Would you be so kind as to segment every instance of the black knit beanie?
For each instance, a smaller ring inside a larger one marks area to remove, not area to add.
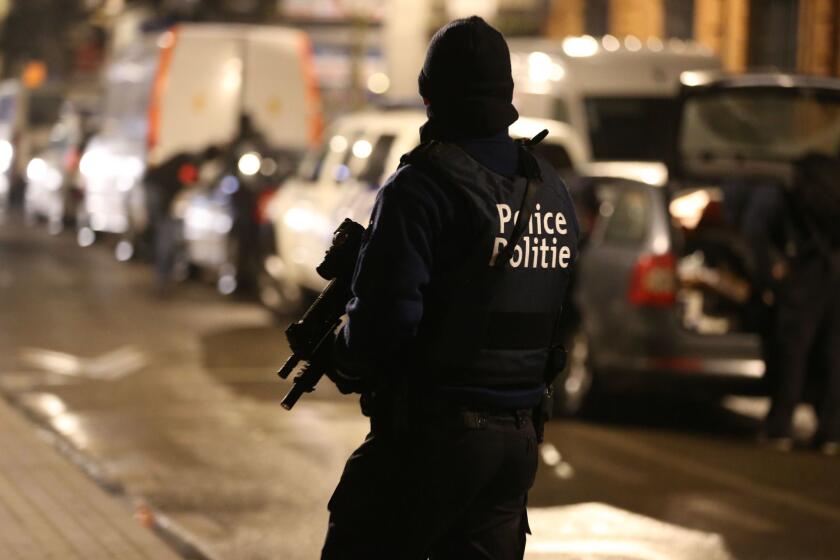
[[[438,131],[447,131],[449,137],[477,138],[491,136],[503,131],[518,119],[518,113],[512,104],[513,84],[509,49],[501,33],[477,16],[455,20],[443,27],[432,37],[423,67],[418,79],[420,93],[428,102],[427,112],[431,126]]]

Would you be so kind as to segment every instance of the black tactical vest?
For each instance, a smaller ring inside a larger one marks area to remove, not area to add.
[[[523,176],[512,179],[496,174],[482,166],[456,145],[432,140],[403,157],[403,163],[409,163],[441,187],[452,190],[452,196],[461,197],[474,237],[467,257],[450,271],[437,271],[424,298],[424,315],[419,328],[415,357],[418,373],[435,384],[455,386],[500,387],[534,386],[544,381],[551,347],[559,345],[556,333],[572,265],[577,256],[576,220],[570,195],[550,165],[536,158],[523,144],[520,149],[520,168],[535,179],[542,178],[532,200],[532,214],[506,265],[493,266],[496,256],[509,241],[525,197],[527,179]]]

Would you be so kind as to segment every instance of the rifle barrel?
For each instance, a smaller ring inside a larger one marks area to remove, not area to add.
[[[278,374],[282,379],[286,379],[296,367],[300,360],[300,357],[294,352],[286,361],[282,367],[278,372]]]

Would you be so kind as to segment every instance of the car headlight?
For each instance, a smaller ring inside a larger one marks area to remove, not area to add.
[[[84,153],[79,163],[79,169],[80,173],[86,177],[92,176],[97,165],[97,157],[95,153],[89,151]]]
[[[241,173],[246,176],[252,176],[259,172],[262,165],[262,160],[259,154],[255,152],[249,152],[242,155],[238,161],[238,168]]]
[[[0,140],[0,173],[4,173],[10,169],[14,154],[14,149],[11,143],[6,140]]]
[[[47,164],[43,159],[36,157],[29,161],[26,170],[26,175],[28,180],[32,182],[38,182],[45,178],[47,171]]]
[[[125,158],[123,162],[123,167],[125,175],[130,175],[135,177],[139,177],[143,174],[145,167],[142,159],[138,157],[134,156],[130,156]]]

